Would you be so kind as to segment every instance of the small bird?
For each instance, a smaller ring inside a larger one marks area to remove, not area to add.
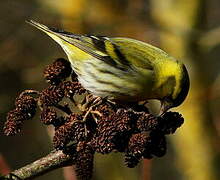
[[[112,37],[85,35],[80,35],[49,27],[31,20],[27,22],[34,26],[48,35],[60,45],[67,55],[73,69],[77,75],[79,81],[85,89],[89,90],[92,94],[100,97],[104,97],[110,100],[118,102],[131,103],[141,101],[146,101],[152,99],[160,100],[161,104],[160,112],[164,113],[171,108],[179,106],[185,99],[189,90],[189,76],[186,68],[183,63],[177,60],[162,50],[149,44],[134,39],[119,37]]]

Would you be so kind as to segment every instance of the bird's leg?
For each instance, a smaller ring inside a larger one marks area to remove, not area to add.
[[[93,111],[93,108],[96,106],[100,105],[103,101],[100,97],[95,97],[95,100],[93,96],[86,96],[85,99],[85,104],[80,108],[86,109],[89,105],[89,107],[84,116],[82,120],[80,120],[78,121],[84,123],[85,135],[86,137],[88,133],[88,131],[86,125],[86,121],[89,114],[91,113],[93,118],[96,122],[97,124],[97,118],[93,115],[96,114],[97,114],[101,116],[101,114],[97,111]],[[92,103],[91,101],[94,99],[94,100]]]
[[[103,115],[98,111],[89,111],[93,114],[96,114],[101,117]]]
[[[98,120],[96,116],[94,115],[99,115],[97,116],[102,117],[102,114],[98,111],[90,111],[94,120],[95,120],[96,124],[97,124]]]
[[[98,120],[94,113],[92,113],[92,116],[94,120],[96,123],[97,125]]]
[[[90,112],[92,115],[92,116],[96,123],[97,123],[98,120],[97,119],[94,115],[95,114],[101,115],[100,114],[98,111],[92,111],[92,110],[94,107],[99,105],[103,102],[101,98],[99,97],[98,97],[93,101],[92,105],[91,105],[83,118],[83,121],[86,122],[86,119]],[[85,126],[85,134],[87,137],[87,132],[86,123]]]
[[[89,94],[90,95],[85,95],[83,99],[82,99],[80,103],[77,103],[77,107],[78,109],[83,111],[88,107],[91,102],[90,98],[91,100],[93,97],[93,95]]]
[[[88,110],[84,116],[83,120],[81,121],[85,122],[87,117],[89,114],[90,112],[91,114],[92,110],[94,107],[99,105],[103,102],[101,98],[100,97],[96,97],[94,101],[93,101],[91,106],[90,106]]]

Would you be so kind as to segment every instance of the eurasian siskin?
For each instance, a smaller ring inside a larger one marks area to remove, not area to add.
[[[161,101],[161,109],[162,113],[173,107],[179,106],[185,99],[189,90],[189,76],[185,65],[162,50],[149,44],[134,39],[118,37],[112,38],[100,36],[79,35],[48,27],[33,21],[29,21],[29,23],[46,33],[60,45],[66,53],[74,71],[78,74],[78,79],[81,84],[94,95],[102,97],[106,97],[112,100],[126,103],[131,102],[143,101],[151,99],[157,99]]]

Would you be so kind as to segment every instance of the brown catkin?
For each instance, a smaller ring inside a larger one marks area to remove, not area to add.
[[[61,101],[64,96],[64,92],[62,88],[59,86],[51,86],[53,85],[50,86],[42,91],[40,94],[39,99],[41,104],[45,106],[51,106],[55,105],[59,102]]]
[[[85,142],[80,142],[82,143],[79,143],[77,148],[77,152],[76,165],[75,163],[76,168],[75,169],[78,180],[90,180],[92,178],[93,168],[94,151],[90,145],[91,144],[89,144]]]
[[[44,77],[48,83],[52,84],[53,85],[58,84],[64,79],[70,76],[72,69],[69,61],[62,58],[60,58],[56,60],[51,64],[47,66],[46,67],[44,70]]]
[[[4,128],[3,130],[5,135],[9,136],[10,135],[15,135],[21,131],[21,128],[23,124],[23,122],[26,118],[23,114],[23,113],[16,109],[15,109],[8,112],[7,117],[7,121],[5,123]]]

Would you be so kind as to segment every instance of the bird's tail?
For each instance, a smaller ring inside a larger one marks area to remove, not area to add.
[[[55,29],[56,28],[51,28],[39,23],[32,20],[28,21],[25,21],[29,24],[44,32],[48,35],[60,45],[64,50],[68,56],[75,56],[74,59],[78,59],[80,60],[84,59],[88,59],[88,56],[92,56],[98,58],[102,58],[103,55],[105,55],[104,53],[95,49],[92,43],[90,38],[85,36],[75,34],[61,30]]]

